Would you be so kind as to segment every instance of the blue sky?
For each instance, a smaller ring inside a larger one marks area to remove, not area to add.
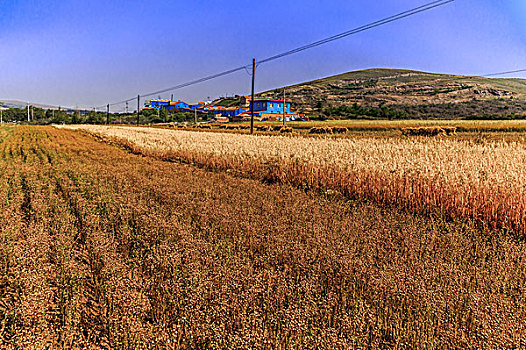
[[[429,2],[429,0],[263,0],[259,1],[221,0],[140,1],[18,0],[0,0],[0,99],[17,99],[63,106],[98,106],[161,89],[249,63],[253,57],[262,58],[338,33]],[[353,70],[377,67],[407,68],[435,72],[475,75],[526,68],[526,0],[457,0],[451,4],[258,67],[256,89],[260,91]],[[250,87],[250,75],[242,71],[226,77],[172,92],[176,97],[192,102],[225,95],[248,94]],[[526,78],[526,74],[516,74],[511,76]]]

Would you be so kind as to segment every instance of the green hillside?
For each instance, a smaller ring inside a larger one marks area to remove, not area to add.
[[[410,70],[390,69],[368,69],[341,74],[286,87],[287,97],[293,100],[297,110],[312,115],[323,115],[336,118],[378,117],[399,118],[428,118],[507,119],[526,118],[526,79],[498,79],[430,73]],[[283,87],[258,94],[258,97],[273,98],[282,98]]]
[[[465,76],[430,73],[412,70],[394,69],[367,69],[340,74],[294,85],[287,87],[294,90],[295,88],[316,85],[321,85],[348,81],[367,82],[377,81],[381,85],[386,86],[395,85],[432,83],[439,86],[450,84],[460,84],[487,85],[496,89],[500,89],[521,94],[526,94],[526,79],[507,78],[488,78],[472,76]]]

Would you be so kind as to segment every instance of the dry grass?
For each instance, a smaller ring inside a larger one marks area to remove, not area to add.
[[[253,178],[290,184],[308,188],[336,190],[349,198],[373,201],[377,203],[425,214],[438,213],[450,219],[467,220],[474,223],[486,231],[503,230],[515,236],[524,236],[526,232],[526,150],[523,144],[515,142],[481,142],[418,138],[354,138],[340,139],[255,136],[214,133],[198,133],[157,129],[122,127],[82,126],[78,128],[111,138],[118,139],[136,152],[152,155],[165,159],[175,159],[194,164],[220,170],[230,169]]]
[[[130,154],[75,132],[50,128],[18,127],[14,129],[0,129],[0,279],[0,338],[3,348],[297,348],[357,349],[518,348],[526,346],[526,301],[525,243],[503,236],[493,237],[477,233],[468,227],[370,205],[311,194],[286,186],[268,186],[256,181]]]
[[[456,132],[456,127],[421,127],[417,128],[402,128],[402,134],[406,136],[427,136],[450,135],[454,135]]]
[[[405,120],[335,120],[319,121],[297,122],[287,122],[287,126],[293,127],[296,130],[304,129],[308,131],[312,127],[346,127],[350,132],[367,131],[393,131],[405,128],[434,127],[455,127],[462,132],[526,132],[526,120],[452,120],[436,120],[428,119],[424,120],[410,119]],[[280,122],[266,122],[261,125],[275,125]],[[245,125],[241,123],[237,125]]]

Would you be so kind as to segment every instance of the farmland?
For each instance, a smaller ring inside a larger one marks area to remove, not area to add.
[[[342,126],[346,127],[351,131],[390,131],[394,132],[398,129],[408,127],[448,126],[456,127],[460,132],[521,132],[526,131],[526,120],[497,120],[493,121],[487,120],[483,121],[467,120],[435,120],[431,119],[423,120],[411,119],[413,120],[329,120],[322,122],[317,121],[305,122],[288,122],[287,125],[299,130],[313,127],[332,126]]]
[[[0,246],[0,338],[5,348],[325,348],[518,348],[526,346],[526,290],[524,191],[526,151],[522,142],[387,137],[342,139],[265,136],[143,128],[81,126],[77,130],[49,127],[12,126],[0,128]]]
[[[424,128],[443,127],[456,129],[456,139],[469,139],[518,141],[525,142],[526,120],[417,120],[413,120],[338,120],[316,121],[292,121],[286,123],[286,127],[292,127],[296,135],[308,136],[311,128],[346,128],[348,132],[338,135],[331,135],[337,137],[401,137],[405,128]],[[250,134],[250,122],[236,122],[224,125],[213,123],[190,124],[180,123],[163,123],[151,125],[158,128],[199,131],[229,132]],[[266,122],[254,122],[256,133],[259,128],[278,129],[282,126],[282,122]],[[280,134],[277,129],[273,134]]]
[[[357,138],[336,139],[263,136],[255,137],[237,134],[208,133],[127,127],[86,126],[81,128],[103,136],[123,141],[129,147],[137,152],[157,156],[163,159],[174,159],[218,170],[232,170],[256,179],[289,184],[300,187],[336,191],[349,198],[361,200],[370,200],[383,205],[393,205],[401,209],[425,214],[439,212],[453,219],[472,221],[486,230],[504,229],[522,237],[526,232],[526,208],[525,177],[526,150],[521,142],[499,142],[477,143],[440,138],[436,139],[402,138]]]

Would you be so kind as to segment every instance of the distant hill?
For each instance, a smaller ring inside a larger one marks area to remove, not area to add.
[[[27,108],[28,102],[17,100],[0,100],[0,107],[13,108],[18,108],[23,109]],[[48,110],[58,110],[59,107],[55,106],[37,103],[29,102],[29,105],[34,107],[43,109]],[[84,107],[79,107],[75,109],[77,109],[80,111],[89,111],[89,109]],[[64,110],[73,110],[69,107],[66,107],[62,106],[61,109]]]
[[[396,111],[400,111],[399,115],[411,117],[458,118],[472,118],[480,116],[495,117],[526,117],[526,79],[499,79],[430,73],[410,70],[392,69],[370,69],[346,73],[286,87],[287,98],[293,100],[295,109],[308,114],[326,114],[347,117],[363,113],[373,115],[372,109],[385,108]],[[283,98],[283,87],[258,94],[258,98]],[[372,110],[357,109],[356,105],[367,108]]]
[[[0,107],[11,108],[24,108],[28,105],[26,103],[25,105],[22,101],[6,100],[0,100]]]
[[[438,74],[407,70],[391,69],[371,69],[346,73],[287,87],[287,96],[295,102],[299,108],[309,113],[318,105],[351,105],[356,102],[365,106],[377,106],[381,104],[398,105],[414,105],[437,104],[467,102],[475,100],[515,99],[526,100],[526,79],[492,79],[480,77],[474,77]],[[283,88],[260,93],[259,97],[280,98]]]
[[[17,100],[0,100],[0,106],[2,106],[10,108],[22,108],[20,109],[27,108],[27,106],[28,102],[21,101]],[[41,104],[37,104],[33,103],[28,103],[32,106],[39,108],[46,109],[52,109],[56,107]]]

